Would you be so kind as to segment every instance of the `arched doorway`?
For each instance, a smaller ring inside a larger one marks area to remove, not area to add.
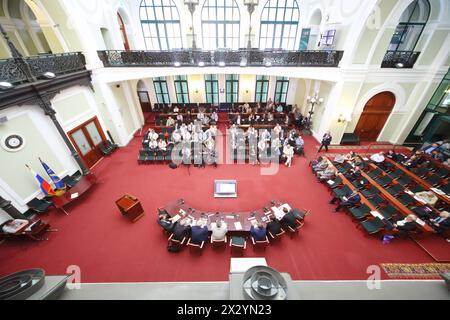
[[[364,110],[356,127],[355,132],[362,141],[376,141],[386,123],[388,118],[391,113],[396,101],[395,95],[391,92],[385,91],[374,96],[365,104]]]
[[[121,35],[125,50],[128,51],[130,51],[130,47],[129,43],[126,29],[124,21],[119,12],[117,14]]]

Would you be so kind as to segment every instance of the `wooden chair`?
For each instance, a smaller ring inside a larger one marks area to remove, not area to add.
[[[256,241],[251,235],[252,244],[253,242],[253,247],[254,251],[260,250],[265,251],[267,246],[270,244],[269,240],[270,239],[266,236],[265,240],[260,241]]]
[[[227,236],[224,236],[226,237],[222,240],[215,240],[211,238],[211,244],[215,249],[220,248],[225,248],[228,242]]]
[[[232,237],[230,242],[231,252],[232,256],[234,254],[241,256],[243,255],[247,245],[246,246],[246,241],[244,238],[240,237]]]
[[[170,245],[177,245],[181,248],[184,244],[186,241],[186,237],[184,237],[181,241],[179,240],[173,239],[174,234],[172,233],[169,238],[168,241]]]
[[[200,255],[202,254],[203,246],[204,248],[205,241],[203,241],[200,245],[192,243],[192,238],[188,239],[187,246],[189,247],[190,251],[190,253]]]
[[[299,235],[299,230],[303,227],[304,223],[300,222],[297,219],[297,224],[295,228],[294,228],[290,226],[286,226],[285,229],[289,234],[291,238],[292,238]]]
[[[281,231],[281,232],[274,235],[269,231],[268,232],[269,236],[273,241],[277,241],[281,240],[281,236],[286,233],[285,232],[282,228]]]

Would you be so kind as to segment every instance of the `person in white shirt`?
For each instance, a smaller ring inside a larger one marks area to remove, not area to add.
[[[241,125],[241,117],[240,113],[237,117],[236,122],[237,125]]]
[[[167,149],[167,144],[164,139],[159,139],[158,144],[158,149],[164,151],[168,150]]]
[[[278,138],[279,136],[280,138],[280,134],[282,130],[282,126],[281,128],[280,124],[277,124],[274,128],[273,130]]]
[[[185,130],[182,136],[183,140],[183,141],[188,142],[192,141],[191,140],[192,135],[191,134],[190,132],[186,130],[186,132]]]
[[[249,113],[251,112],[251,108],[249,104],[247,103],[245,103],[243,107],[245,111],[245,113]]]
[[[199,112],[197,115],[197,119],[203,121],[203,120],[205,116],[203,112]]]
[[[175,106],[173,110],[174,113],[178,113],[179,111],[179,110],[178,106]]]
[[[211,234],[211,239],[214,241],[223,241],[225,238],[228,231],[226,223],[221,221],[222,220],[217,220],[216,223],[211,225],[212,235]]]
[[[216,137],[217,135],[217,126],[215,125],[211,125],[210,129],[209,127],[210,134],[212,137]]]
[[[154,131],[153,131],[151,135],[150,140],[157,141],[158,137],[159,139],[159,134]]]
[[[194,125],[191,121],[187,126],[187,130],[192,133],[194,129]]]
[[[214,111],[211,116],[211,118],[212,122],[213,122],[217,123],[218,121],[218,114]]]
[[[271,136],[268,130],[266,129],[264,129],[260,136],[260,139],[265,141],[267,141],[265,142],[270,141],[271,137]]]
[[[374,162],[379,164],[385,161],[385,158],[383,152],[378,153],[374,154],[369,158]]]
[[[291,167],[292,163],[292,159],[294,156],[294,148],[289,144],[288,144],[284,147],[283,151],[284,155],[286,158],[287,159],[285,164],[287,165],[285,166]]]
[[[177,117],[178,118],[176,118],[178,123],[182,123],[183,121],[183,115],[182,114],[178,114]]]
[[[167,119],[166,124],[166,126],[169,127],[171,127],[175,125],[175,121],[171,116]]]
[[[175,130],[172,135],[172,139],[176,145],[178,143],[181,141],[182,137],[179,131],[180,130]]]
[[[155,140],[151,140],[149,143],[149,149],[153,151],[156,151],[158,147],[158,142]]]

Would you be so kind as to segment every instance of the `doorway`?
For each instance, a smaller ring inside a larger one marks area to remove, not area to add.
[[[122,40],[126,51],[130,51],[130,47],[129,43],[126,29],[125,24],[122,17],[121,17],[120,13],[117,14],[118,18],[118,21],[121,33]]]
[[[395,105],[396,100],[395,95],[391,92],[385,91],[373,96],[366,104],[356,127],[355,132],[359,137],[361,141],[370,141],[368,142],[376,141],[385,125]]]
[[[77,127],[69,132],[68,135],[72,143],[85,163],[87,167],[92,168],[97,162],[103,158],[103,155],[100,149],[100,145],[106,141],[106,137],[98,121],[97,117],[95,117]]]

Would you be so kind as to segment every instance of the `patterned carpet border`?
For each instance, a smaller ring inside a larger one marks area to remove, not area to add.
[[[384,262],[381,266],[389,277],[393,279],[441,279],[440,273],[450,272],[450,263],[436,263],[414,264],[385,263]]]

